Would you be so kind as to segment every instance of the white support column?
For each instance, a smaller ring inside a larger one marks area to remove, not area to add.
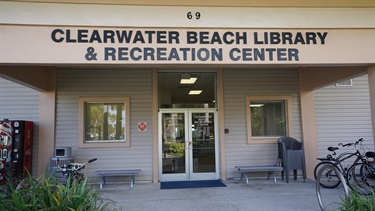
[[[374,143],[374,147],[375,145],[375,65],[373,66],[369,66],[368,69],[368,73],[369,91],[370,99],[372,123],[372,135]]]
[[[153,145],[152,143],[153,153],[153,178],[152,176],[153,183],[158,183],[159,179],[159,168],[163,168],[162,167],[158,165],[159,154],[158,153],[158,126],[158,76],[158,70],[154,68],[152,71],[153,91],[153,109],[152,113],[153,113],[152,123]]]
[[[226,150],[225,143],[224,122],[224,93],[223,88],[224,90],[223,79],[223,70],[220,68],[217,73],[218,83],[218,97],[217,102],[218,100],[219,116],[219,125],[220,151],[219,159],[220,161],[220,169],[221,169],[220,173],[220,177],[223,181],[227,179],[226,170]]]

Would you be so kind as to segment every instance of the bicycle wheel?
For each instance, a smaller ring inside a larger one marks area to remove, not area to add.
[[[67,181],[65,185],[67,185],[67,187],[72,188],[70,187],[76,186],[84,180],[84,174],[76,172],[75,172],[71,174],[70,174],[67,179]]]
[[[83,181],[84,177],[85,176],[81,173],[75,173],[73,177],[73,180],[76,181],[77,185],[78,184]]]
[[[320,206],[322,210],[326,211],[327,210],[338,210],[341,205],[343,199],[349,197],[349,189],[345,181],[344,177],[338,168],[331,163],[322,166],[317,173],[316,188],[316,192],[319,205]],[[325,178],[324,172],[333,172],[333,173],[338,180],[342,183],[343,188],[329,189],[321,188],[321,180]]]
[[[335,188],[339,186],[341,182],[337,174],[332,169],[328,168],[324,168],[324,171],[321,171],[320,175],[319,173],[321,168],[322,169],[324,166],[329,165],[334,165],[333,163],[329,162],[321,162],[315,167],[314,172],[314,176],[317,181],[318,176],[319,174],[320,176],[320,184],[322,187],[331,189]]]
[[[359,194],[368,195],[374,192],[375,190],[375,166],[374,164],[370,165],[366,163],[357,163],[359,164],[352,165],[349,169],[347,175],[347,180],[350,188],[355,191],[359,193]]]
[[[30,186],[31,182],[29,178],[24,178],[26,179],[22,179],[17,185],[15,189],[17,191],[28,189]]]

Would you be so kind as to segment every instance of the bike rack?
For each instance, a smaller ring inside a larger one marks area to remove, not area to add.
[[[324,167],[319,170],[317,175],[318,175],[316,182],[316,192],[319,205],[322,211],[325,211],[326,209],[326,205],[325,205],[320,192],[320,181],[321,177],[320,176],[325,168],[326,167]],[[350,192],[349,193],[349,188],[344,177],[338,168],[333,165],[327,165],[327,167],[329,166],[330,168],[334,170],[335,174],[338,175],[339,178],[344,189],[345,194],[345,198],[346,200],[349,196]]]

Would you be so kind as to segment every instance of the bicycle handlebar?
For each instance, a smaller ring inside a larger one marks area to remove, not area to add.
[[[89,163],[93,162],[97,160],[97,158],[92,158],[94,159],[91,159],[87,162]]]
[[[92,158],[94,159],[90,159],[88,162],[82,163],[71,163],[65,164],[61,167],[59,163],[59,159],[57,159],[57,165],[58,169],[59,169],[64,172],[75,172],[79,171],[84,168],[85,165],[89,163],[93,162],[97,160],[97,158]]]
[[[364,141],[363,138],[360,138],[359,140],[353,143],[349,143],[345,144],[341,143],[338,144],[339,146],[346,147],[354,145],[358,145],[360,143]]]

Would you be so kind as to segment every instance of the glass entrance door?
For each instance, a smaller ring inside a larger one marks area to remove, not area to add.
[[[216,109],[162,109],[159,113],[159,151],[160,181],[192,180],[201,180],[218,179],[218,164],[217,133],[216,126],[217,128]]]

